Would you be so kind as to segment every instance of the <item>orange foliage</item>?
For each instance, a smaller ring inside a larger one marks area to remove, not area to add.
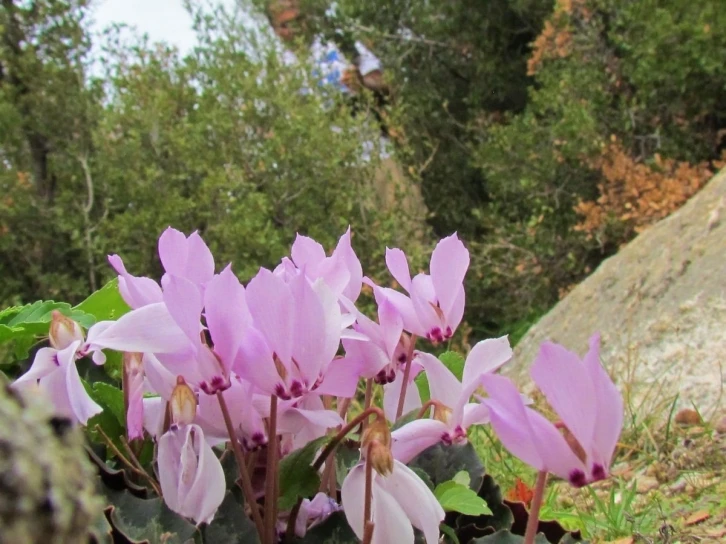
[[[525,483],[520,478],[516,478],[514,487],[507,492],[505,498],[510,501],[515,502],[522,502],[528,507],[529,507],[534,496],[534,490]]]
[[[575,230],[587,233],[590,238],[614,218],[633,232],[637,233],[675,211],[702,187],[714,174],[708,162],[692,165],[691,163],[661,158],[657,153],[654,158],[655,165],[651,166],[635,161],[614,139],[613,143],[605,146],[601,155],[590,162],[590,166],[601,173],[604,181],[597,185],[601,196],[595,201],[580,201],[574,209],[582,218],[581,222],[575,226]]]
[[[572,41],[573,31],[572,23],[573,19],[590,20],[591,12],[586,6],[587,0],[558,0],[551,18],[546,22],[542,31],[532,44],[532,55],[528,60],[527,75],[534,76],[545,59],[564,58],[570,54]]]

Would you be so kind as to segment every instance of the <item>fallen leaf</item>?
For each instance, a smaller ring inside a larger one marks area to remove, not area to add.
[[[726,529],[722,528],[723,529],[712,529],[706,530],[706,535],[712,538],[720,538],[724,536],[726,536]]]
[[[624,537],[612,541],[608,541],[603,543],[604,544],[633,544],[635,538],[631,537]]]
[[[702,522],[709,518],[710,514],[706,511],[697,511],[686,518],[684,522],[686,526],[691,526]]]
[[[515,502],[521,502],[528,506],[530,505],[534,495],[534,490],[519,478],[516,478],[515,486],[506,493],[506,499]]]

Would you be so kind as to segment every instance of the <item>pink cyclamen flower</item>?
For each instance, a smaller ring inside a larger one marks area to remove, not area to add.
[[[240,362],[235,368],[240,375],[254,384],[263,392],[275,395],[284,400],[303,396],[309,392],[347,396],[354,394],[359,374],[357,365],[335,358],[340,342],[342,327],[341,311],[335,296],[322,279],[311,284],[306,277],[299,273],[288,281],[265,269],[261,269],[247,286],[247,302],[255,325],[242,343]]]
[[[302,270],[312,281],[321,278],[338,297],[343,296],[354,303],[361,291],[363,274],[361,264],[351,245],[351,231],[350,227],[341,237],[333,253],[328,258],[322,245],[311,238],[298,234],[291,250],[292,263],[286,259],[274,272],[289,274],[296,268]],[[294,267],[289,266],[294,262]]]
[[[228,265],[220,274],[212,276],[203,288],[186,278],[169,274],[165,277],[162,302],[143,306],[124,315],[117,322],[101,322],[90,328],[87,349],[99,352],[102,348],[156,354],[174,375],[181,375],[190,383],[210,395],[230,387],[230,371],[235,362],[241,342],[251,324],[251,317],[247,308],[244,289]],[[212,343],[213,349],[203,340],[201,320],[203,309]]]
[[[295,535],[301,538],[304,537],[308,529],[324,520],[333,513],[340,510],[340,506],[334,500],[324,493],[318,492],[312,500],[306,498],[302,500],[296,521],[295,528]]]
[[[531,370],[531,376],[561,420],[562,424],[553,424],[537,412],[525,406],[520,395],[511,381],[501,376],[488,375],[481,378],[489,397],[481,400],[489,407],[491,423],[503,444],[515,455],[538,470],[550,472],[568,481],[576,488],[606,478],[623,424],[623,403],[621,395],[599,362],[599,335],[594,335],[590,340],[590,349],[583,359],[559,345],[548,342],[543,344]],[[571,435],[566,437],[559,431],[563,425]]]
[[[226,487],[223,469],[218,459],[211,448],[205,440],[202,429],[195,423],[171,427],[158,441],[158,452],[159,477],[164,501],[171,510],[198,523],[211,521],[224,497]]]
[[[403,426],[392,433],[393,442],[392,449],[395,457],[406,463],[426,448],[440,442],[447,444],[466,442],[468,429],[471,425],[487,423],[489,419],[487,406],[477,402],[470,402],[471,397],[482,384],[483,376],[491,374],[512,358],[512,351],[507,336],[496,339],[487,339],[476,344],[467,357],[465,362],[461,383],[454,375],[440,360],[428,353],[417,352],[414,360],[422,365],[427,375],[432,400],[436,403],[433,409],[434,417],[430,419],[417,419]]]
[[[403,317],[404,328],[412,333],[426,338],[432,342],[439,343],[451,338],[463,317],[465,302],[463,281],[469,266],[469,252],[455,234],[441,240],[433,251],[430,264],[430,275],[421,273],[411,278],[409,267],[405,253],[399,249],[386,249],[386,262],[389,270],[398,283],[409,293],[408,297],[392,289],[386,288],[375,288],[377,301],[382,295],[391,300]]]
[[[444,518],[445,512],[431,491],[421,479],[403,463],[394,459],[392,471],[384,476],[373,470],[371,510],[371,520],[375,525],[373,533],[372,544],[412,544],[414,540],[413,526],[423,531],[427,544],[437,544],[439,537],[439,524]],[[343,508],[349,524],[357,536],[362,539],[364,528],[365,474],[365,464],[363,461],[351,469],[343,483],[341,493]]]
[[[144,385],[145,381],[144,377],[143,354],[139,353],[124,353],[123,358],[123,391],[126,408],[126,419],[127,435],[129,440],[142,439],[144,426],[143,427],[144,413],[143,407]]]
[[[202,288],[214,275],[215,264],[210,250],[197,231],[193,232],[188,238],[178,230],[168,227],[159,238],[158,247],[159,256],[166,273],[162,278],[162,287],[165,282],[165,278],[169,275],[185,278],[194,284]]]
[[[196,417],[197,403],[196,395],[186,383],[183,378],[179,377],[170,397],[168,405],[171,422],[169,430],[158,439],[158,459],[159,479],[164,501],[172,511],[192,519],[198,523],[211,522],[226,493],[225,476],[220,462],[205,439],[202,429],[194,423]]]
[[[91,399],[84,387],[76,366],[76,360],[82,356],[80,349],[83,343],[83,334],[79,325],[59,312],[53,311],[50,332],[50,342],[53,347],[38,350],[31,367],[26,373],[13,382],[12,387],[19,389],[38,389],[44,392],[53,404],[54,410],[57,414],[85,425],[90,418],[101,412],[102,408]]]

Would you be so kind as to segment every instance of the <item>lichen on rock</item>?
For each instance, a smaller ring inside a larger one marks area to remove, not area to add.
[[[68,420],[54,416],[42,395],[15,391],[0,375],[0,487],[0,542],[17,543],[43,542],[48,544],[85,543],[89,540],[89,526],[102,515],[103,503],[95,493],[95,472],[84,450],[83,433]]]

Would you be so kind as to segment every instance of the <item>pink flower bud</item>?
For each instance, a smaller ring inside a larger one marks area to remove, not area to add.
[[[56,349],[61,350],[66,348],[76,341],[83,341],[84,337],[83,332],[79,324],[74,321],[57,310],[54,310],[51,315],[52,317],[50,326],[49,337],[51,346]]]
[[[193,391],[186,383],[182,376],[177,376],[177,383],[172,392],[171,398],[169,403],[171,415],[171,421],[173,425],[181,426],[192,424],[196,416],[197,402],[197,398]]]

